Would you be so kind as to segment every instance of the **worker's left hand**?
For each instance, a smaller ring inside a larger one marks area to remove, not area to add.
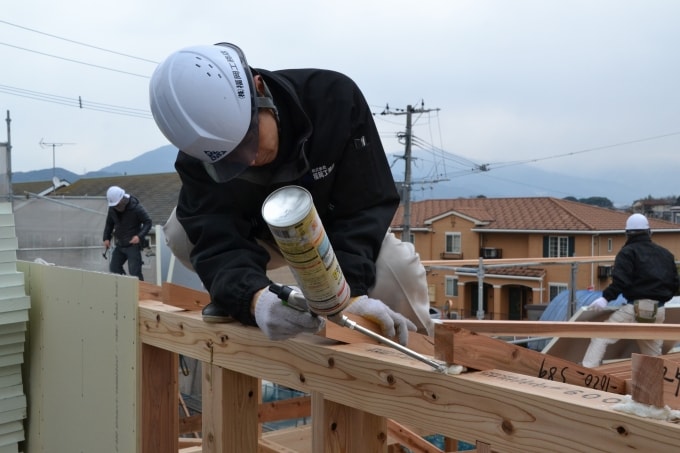
[[[417,331],[416,325],[406,317],[392,310],[380,300],[370,298],[366,296],[359,296],[352,301],[348,307],[344,311],[348,313],[352,313],[366,318],[377,323],[380,327],[384,336],[391,338],[397,336],[400,344],[406,346],[408,341],[408,331]]]
[[[303,332],[312,333],[316,333],[324,327],[325,323],[325,319],[314,315],[308,311],[302,311],[293,308],[283,303],[276,294],[266,288],[259,291],[255,296],[253,312],[255,317],[256,323],[269,339],[274,340],[283,340],[291,338]]]

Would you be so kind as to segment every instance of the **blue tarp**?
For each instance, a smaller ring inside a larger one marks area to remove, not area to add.
[[[539,320],[542,321],[569,321],[569,303],[570,291],[562,291],[550,302],[543,312]],[[578,290],[575,293],[576,302],[575,313],[581,308],[587,306],[602,295],[602,291]],[[541,351],[549,342],[549,340],[535,340],[527,343],[527,347],[532,350]],[[622,305],[626,300],[621,294],[616,300],[610,301],[608,305],[614,307]]]
[[[543,312],[540,318],[541,321],[569,321],[569,301],[570,291],[562,291],[551,301]],[[587,306],[602,295],[602,291],[578,290],[575,293],[576,303],[575,312],[581,308]],[[621,294],[616,300],[609,302],[609,306],[615,307],[621,305],[627,301]]]

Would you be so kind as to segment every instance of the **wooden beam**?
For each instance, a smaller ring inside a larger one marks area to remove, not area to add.
[[[378,341],[358,331],[327,321],[325,327],[318,335],[327,338],[346,343],[356,343],[379,344]],[[426,335],[415,332],[409,332],[409,335],[407,347],[419,353],[431,356],[434,356],[434,338]],[[377,323],[357,315],[349,313],[344,315],[359,325],[381,335],[383,335]],[[395,338],[391,338],[392,341],[399,341]]]
[[[162,301],[162,291],[161,286],[147,282],[143,281],[139,281],[138,294],[138,300],[153,300]]]
[[[499,340],[477,334],[464,329],[456,328],[435,329],[435,358],[450,364],[455,364],[478,370],[497,369],[519,373],[548,380],[576,385],[581,387],[594,388],[614,393],[623,394],[626,388],[625,380],[603,373],[596,369],[585,368],[569,361],[531,350]]]
[[[202,414],[196,414],[191,416],[181,417],[179,421],[179,434],[196,433],[201,431],[202,427]]]
[[[413,431],[392,420],[388,420],[387,429],[389,436],[400,445],[407,448],[411,453],[442,453],[444,452]]]
[[[643,404],[651,405],[660,408],[667,406],[673,409],[680,409],[680,362],[657,357],[653,357],[640,354],[632,354],[632,389],[631,396],[634,401]]]
[[[509,265],[526,264],[526,266],[551,265],[556,264],[562,264],[569,265],[573,263],[584,263],[613,262],[616,256],[590,256],[588,257],[573,257],[551,258],[538,257],[536,258],[515,258],[493,259],[483,259],[484,266],[495,265]],[[477,259],[449,260],[423,260],[422,263],[426,268],[429,266],[449,266],[453,267],[472,266],[478,266],[481,260]]]
[[[680,324],[615,323],[597,322],[561,322],[539,321],[451,320],[443,320],[435,323],[435,331],[449,329],[460,328],[486,335],[501,336],[525,336],[530,337],[534,336],[576,338],[601,338],[677,340],[680,336]]]
[[[379,416],[393,419],[407,426],[473,443],[479,440],[492,446],[494,451],[507,452],[639,451],[676,452],[680,441],[680,425],[650,420],[613,410],[611,406],[622,401],[621,395],[499,370],[491,370],[450,375],[435,371],[429,366],[382,345],[356,344],[340,345],[312,335],[304,335],[286,341],[269,341],[259,329],[236,324],[209,324],[202,321],[199,312],[159,312],[140,302],[138,313],[140,341],[240,373],[267,380],[308,393],[317,392],[324,400],[339,401],[346,406]],[[247,422],[244,418],[241,426],[248,430]]]
[[[274,401],[267,403],[260,403],[258,411],[258,419],[260,423],[264,423],[273,421],[303,418],[311,416],[311,396],[304,396],[302,397],[291,398]]]
[[[162,283],[162,299],[164,303],[185,309],[190,311],[199,310],[210,303],[210,296],[208,292],[196,290],[188,287],[167,282]]]

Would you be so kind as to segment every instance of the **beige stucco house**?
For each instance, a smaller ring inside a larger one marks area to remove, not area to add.
[[[411,238],[427,269],[431,303],[434,307],[450,310],[460,317],[476,317],[481,312],[486,319],[525,319],[532,305],[546,304],[562,290],[601,290],[608,285],[614,256],[625,242],[624,228],[628,213],[550,197],[530,198],[487,198],[424,200],[411,203],[410,226]],[[649,219],[654,241],[669,249],[680,258],[680,225],[657,219]],[[403,207],[399,208],[392,225],[392,231],[399,237],[403,228]],[[482,281],[479,275],[480,256],[485,267]],[[481,294],[482,304],[477,303]]]

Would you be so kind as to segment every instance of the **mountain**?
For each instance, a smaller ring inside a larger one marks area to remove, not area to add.
[[[492,198],[505,197],[539,197],[548,196],[558,198],[573,197],[577,199],[593,197],[602,197],[611,200],[616,207],[630,206],[634,201],[646,197],[649,193],[642,193],[640,187],[615,181],[583,178],[578,175],[550,172],[528,165],[501,168],[483,172],[473,172],[448,176],[442,173],[433,178],[430,171],[414,165],[412,169],[412,201],[427,199],[452,198],[467,198],[481,196]],[[171,145],[166,145],[142,154],[134,159],[114,163],[97,171],[79,175],[61,168],[55,168],[54,175],[73,183],[80,178],[93,178],[107,176],[148,174],[173,172],[177,149]],[[53,177],[53,169],[46,169],[27,172],[17,172],[12,175],[12,182],[50,181]],[[404,166],[394,165],[392,171],[396,181],[404,181]],[[655,195],[662,198],[671,194],[659,194]]]
[[[100,172],[119,175],[135,175],[174,172],[174,164],[178,149],[171,145],[166,145],[145,153],[131,160],[118,162],[101,169]]]
[[[19,183],[24,182],[49,181],[55,176],[72,183],[81,178],[93,178],[111,176],[148,174],[172,172],[175,171],[174,164],[177,149],[170,145],[166,145],[151,151],[149,151],[133,159],[126,161],[121,161],[110,165],[99,170],[80,175],[59,167],[54,169],[48,169],[25,172],[13,172],[12,177],[12,182]]]

